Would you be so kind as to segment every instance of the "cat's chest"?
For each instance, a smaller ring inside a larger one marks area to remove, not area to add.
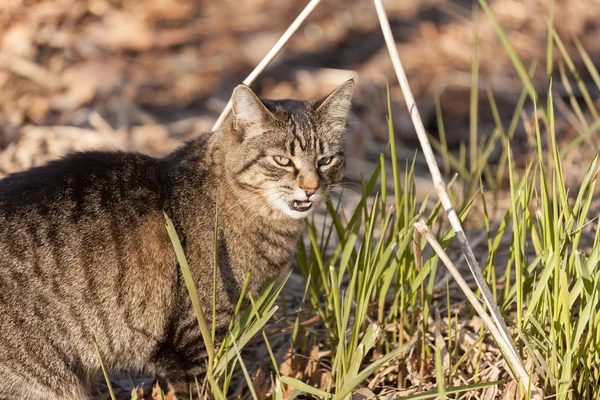
[[[288,267],[295,253],[297,242],[301,233],[301,226],[290,224],[286,226],[278,226],[274,224],[257,223],[250,227],[235,225],[224,227],[220,238],[221,246],[225,246],[225,251],[220,253],[221,262],[229,263],[232,268],[237,271],[240,277],[249,272],[259,280],[266,280],[278,275],[284,268]]]
[[[198,285],[206,288],[206,293],[212,293],[212,278],[215,272],[218,277],[219,291],[227,294],[228,303],[236,304],[241,288],[247,275],[251,277],[251,290],[256,291],[269,279],[277,277],[284,269],[288,267],[295,253],[297,243],[302,231],[302,221],[291,221],[286,224],[277,225],[269,222],[255,220],[248,224],[245,220],[238,218],[231,218],[227,215],[221,215],[217,223],[217,229],[215,233],[215,224],[204,224],[201,229],[194,225],[185,230],[185,248],[189,263],[197,277]]]
[[[252,260],[254,265],[258,267],[271,268],[283,268],[289,263],[294,252],[301,232],[300,228],[291,226],[281,227],[265,224],[257,224],[248,229],[238,229],[238,227],[233,227],[228,234],[225,235],[227,245],[231,252],[236,253],[236,258],[242,263]]]

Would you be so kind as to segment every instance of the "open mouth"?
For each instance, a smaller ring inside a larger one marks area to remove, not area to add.
[[[295,200],[290,203],[290,209],[295,210],[293,211],[303,212],[308,211],[312,206],[312,202],[310,201],[303,201]]]

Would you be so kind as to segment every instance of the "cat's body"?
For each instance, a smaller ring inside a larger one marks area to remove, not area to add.
[[[167,231],[163,212],[171,217],[181,239],[207,318],[212,316],[215,221],[218,210],[217,337],[221,339],[230,322],[246,273],[251,272],[251,291],[256,292],[269,279],[276,277],[290,262],[303,226],[302,220],[324,196],[329,187],[340,180],[343,167],[342,132],[353,86],[349,81],[321,102],[282,101],[261,103],[248,88],[235,89],[233,115],[220,130],[195,139],[162,160],[134,153],[81,153],[0,180],[0,382],[0,399],[87,399],[87,379],[101,367],[91,339],[93,331],[108,369],[146,370],[162,375],[178,390],[195,376],[203,376],[206,361],[203,342]]]

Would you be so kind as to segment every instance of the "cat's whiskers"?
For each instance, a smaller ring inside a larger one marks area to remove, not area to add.
[[[332,188],[339,187],[341,188],[350,190],[360,195],[362,191],[362,187],[358,184],[349,182],[340,182],[333,185],[332,184]]]
[[[273,189],[274,188],[279,188],[279,186],[275,186],[271,187],[261,188],[251,190],[247,189],[246,190],[250,192],[257,192],[261,190]],[[224,186],[228,186],[235,181],[239,179],[239,176],[235,176],[237,177],[234,177],[230,180],[223,183]]]
[[[259,203],[260,199],[265,197],[276,192],[278,188],[276,187],[262,190],[256,190],[257,194],[249,196],[241,197],[232,205],[224,211],[227,213],[234,209],[235,207],[243,205],[252,205],[252,203]],[[274,191],[269,193],[268,190]]]
[[[245,227],[252,221],[261,214],[264,210],[269,208],[270,207],[277,201],[282,197],[284,196],[283,192],[282,194],[280,194],[270,202],[264,206],[260,208],[257,212],[250,217],[244,226]]]
[[[234,176],[232,179],[224,183],[224,185],[228,186],[229,185],[235,181],[240,177],[238,176]]]

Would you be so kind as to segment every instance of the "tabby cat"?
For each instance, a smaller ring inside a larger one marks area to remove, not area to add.
[[[320,101],[260,100],[248,86],[238,85],[232,94],[233,113],[219,130],[198,137],[162,159],[129,152],[80,152],[57,161],[9,176],[0,181],[0,386],[1,399],[87,399],[89,379],[101,368],[90,334],[95,333],[108,370],[145,370],[163,377],[181,398],[190,379],[203,377],[206,355],[193,309],[167,232],[163,212],[171,217],[183,244],[208,322],[212,323],[213,267],[216,204],[218,208],[217,336],[222,339],[231,320],[246,273],[251,272],[250,290],[254,292],[289,265],[306,218],[320,204],[333,184],[342,180],[344,161],[343,133],[355,83],[350,79]]]

